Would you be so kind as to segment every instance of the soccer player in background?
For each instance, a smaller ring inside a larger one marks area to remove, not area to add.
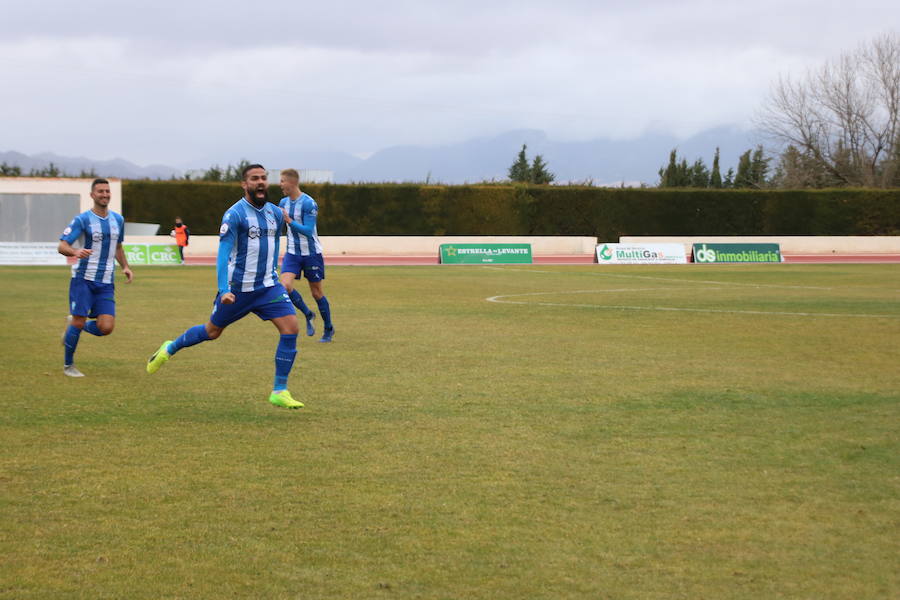
[[[69,314],[62,340],[65,348],[64,357],[64,374],[71,377],[81,377],[85,376],[74,366],[74,356],[82,330],[99,337],[111,334],[115,324],[115,300],[114,279],[115,261],[119,262],[128,284],[132,281],[133,276],[122,246],[124,238],[124,217],[108,209],[111,196],[110,186],[108,180],[98,178],[92,182],[90,195],[93,201],[93,208],[77,215],[61,234],[58,251],[61,255],[78,259],[72,268],[69,291]],[[77,249],[71,245],[81,238],[83,247]]]
[[[259,163],[246,166],[242,173],[242,186],[245,196],[225,212],[220,230],[220,242],[217,258],[217,279],[218,293],[208,322],[190,328],[175,340],[164,342],[148,360],[146,372],[153,374],[176,353],[183,348],[218,338],[227,326],[252,312],[263,320],[270,320],[279,332],[280,338],[275,354],[275,372],[273,388],[268,400],[274,405],[289,408],[300,408],[304,405],[293,398],[287,388],[288,376],[295,360],[298,325],[296,314],[285,289],[279,282],[276,273],[280,234],[283,227],[283,216],[280,210],[267,200],[267,172]]]
[[[324,325],[324,331],[320,342],[332,342],[335,330],[332,323],[329,303],[324,294],[322,282],[325,278],[325,268],[321,245],[317,233],[317,220],[318,208],[314,199],[299,189],[299,173],[293,169],[286,169],[281,172],[280,185],[285,196],[280,203],[287,229],[287,249],[282,263],[281,282],[288,292],[292,302],[306,317],[308,337],[314,335],[313,319],[315,315],[305,304],[299,292],[294,289],[294,280],[302,275],[307,279],[311,293],[318,306]]]

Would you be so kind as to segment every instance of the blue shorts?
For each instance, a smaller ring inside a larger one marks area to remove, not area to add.
[[[294,273],[298,278],[302,274],[308,281],[313,282],[325,280],[325,268],[323,254],[316,254],[304,256],[289,253],[285,253],[282,264],[282,273],[289,272]]]
[[[103,314],[115,316],[114,283],[101,283],[87,280],[80,277],[70,279],[69,300],[69,313],[74,316],[84,316],[90,318],[95,318],[99,315]]]
[[[256,314],[262,321],[290,315],[296,315],[296,309],[290,300],[284,287],[280,283],[273,286],[250,292],[235,292],[235,302],[227,305],[221,304],[220,295],[216,296],[210,320],[215,326],[223,328],[252,312]]]

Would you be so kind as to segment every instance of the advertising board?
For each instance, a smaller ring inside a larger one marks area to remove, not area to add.
[[[597,260],[598,264],[687,264],[687,259],[683,244],[675,243],[637,244],[611,243],[603,243],[596,247]]]

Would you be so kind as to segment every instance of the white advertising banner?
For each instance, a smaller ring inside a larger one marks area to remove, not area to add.
[[[5,265],[67,265],[66,257],[57,252],[58,242],[0,242],[0,264]]]
[[[635,244],[606,243],[596,246],[597,260],[599,264],[687,264],[687,258],[683,244],[676,243]]]

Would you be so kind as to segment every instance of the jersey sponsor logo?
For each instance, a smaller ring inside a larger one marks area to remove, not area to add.
[[[254,225],[255,226],[251,226],[248,230],[248,235],[250,239],[256,239],[260,237],[260,229],[258,226]]]
[[[224,235],[228,232],[229,228],[228,224],[223,222],[220,228],[220,235]]]
[[[92,240],[95,242],[102,242],[104,238],[102,231],[94,231],[92,235]]]

